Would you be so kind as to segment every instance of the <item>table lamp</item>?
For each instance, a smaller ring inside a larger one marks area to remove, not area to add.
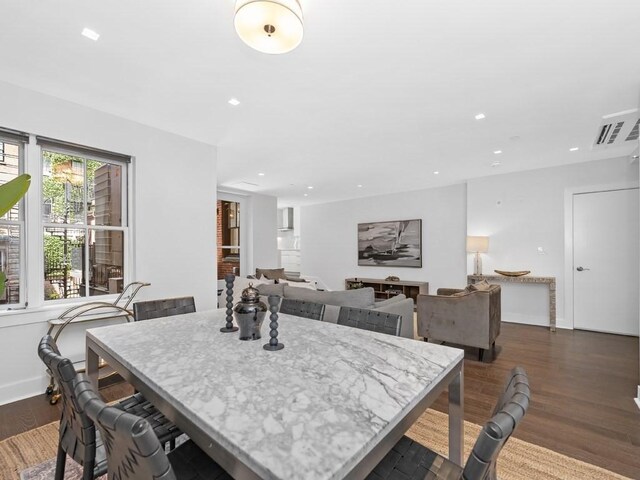
[[[466,251],[469,253],[475,253],[474,275],[482,275],[482,263],[480,253],[487,253],[489,245],[489,237],[485,236],[467,236],[466,247]]]

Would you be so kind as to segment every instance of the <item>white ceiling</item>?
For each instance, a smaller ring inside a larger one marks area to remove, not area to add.
[[[630,153],[629,146],[596,153],[590,149],[602,115],[637,107],[640,90],[640,3],[636,0],[439,0],[301,0],[305,18],[305,38],[297,51],[273,57],[252,50],[241,42],[233,28],[234,0],[55,0],[0,0],[0,79],[219,146],[219,184],[229,186],[243,181],[259,185],[250,190],[278,196],[281,205],[307,204],[450,184],[481,176],[591,160]],[[102,35],[95,43],[79,34],[87,26]],[[226,102],[236,96],[242,103],[234,108]],[[496,158],[503,162],[499,168],[489,167]],[[483,121],[473,119],[478,112],[487,114]]]

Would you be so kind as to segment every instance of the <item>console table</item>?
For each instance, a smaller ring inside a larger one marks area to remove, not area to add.
[[[374,288],[375,299],[386,299],[403,293],[408,298],[414,299],[414,309],[417,304],[417,296],[420,294],[429,294],[429,286],[428,282],[410,281],[389,281],[382,279],[358,278],[349,278],[345,279],[345,289],[348,290],[357,288],[370,287]]]
[[[550,331],[555,332],[556,330],[556,277],[539,277],[526,275],[517,277],[512,277],[501,275],[468,275],[467,277],[468,283],[475,283],[482,280],[486,280],[491,283],[492,282],[518,283],[521,284],[547,284],[549,287],[549,323]]]

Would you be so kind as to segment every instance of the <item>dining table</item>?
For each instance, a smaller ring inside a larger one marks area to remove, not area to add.
[[[263,345],[269,342],[269,319],[262,325],[260,340],[240,341],[238,332],[220,332],[225,325],[225,309],[219,309],[89,329],[86,333],[87,373],[96,388],[98,384],[98,363],[100,357],[148,399],[214,460],[236,479],[311,480],[365,478],[420,416],[443,392],[448,391],[449,437],[449,459],[462,466],[463,442],[463,351],[459,349],[281,313],[278,318],[278,341],[285,347],[276,351],[264,350]]]

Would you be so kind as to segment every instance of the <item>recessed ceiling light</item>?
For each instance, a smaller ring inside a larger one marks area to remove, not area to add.
[[[433,171],[434,176],[435,175],[439,175],[440,172],[438,171]]]
[[[496,150],[492,153],[497,154],[501,154],[502,152],[502,150]]]
[[[306,193],[305,192],[304,197],[308,197],[308,194]]]
[[[358,184],[357,186],[358,188],[362,188],[364,186],[362,184]]]
[[[310,190],[314,188],[313,186],[308,186],[307,188]]]
[[[265,176],[265,173],[260,172],[259,174],[258,172],[258,176]]]
[[[82,35],[94,41],[96,41],[99,39],[100,35],[96,32],[88,28],[84,28],[82,32]]]
[[[579,147],[573,147],[569,149],[571,152],[576,151],[580,150],[579,149]]]
[[[240,101],[236,98],[235,97],[230,99],[227,102],[233,106],[238,106],[240,103]]]
[[[501,165],[501,162],[499,161],[495,161],[491,163],[491,167],[493,167],[493,168],[497,167]]]
[[[486,114],[480,113],[476,115],[475,114],[475,119],[477,120],[481,120],[486,118],[485,115]]]

